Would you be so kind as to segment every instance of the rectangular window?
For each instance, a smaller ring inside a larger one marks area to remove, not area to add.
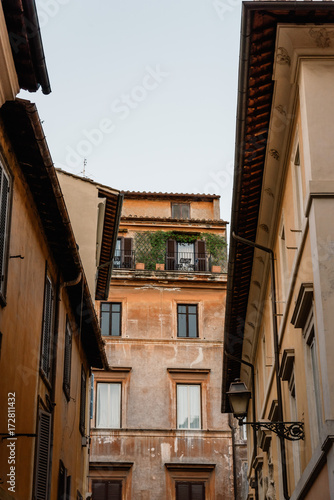
[[[71,370],[71,365],[72,343],[72,333],[70,325],[67,319],[65,334],[64,357],[64,366],[63,385],[63,389],[68,400],[70,397],[70,392]]]
[[[0,298],[2,298],[2,302],[4,303],[6,285],[7,269],[7,252],[8,246],[9,224],[10,215],[9,213],[10,191],[10,181],[9,177],[0,161]]]
[[[96,428],[121,428],[121,383],[98,383],[97,386],[96,419]]]
[[[195,267],[194,250],[194,243],[187,243],[177,242],[177,269],[181,271],[189,272],[190,271],[194,271]]]
[[[51,434],[51,414],[40,409],[39,413],[39,417],[37,435],[36,458],[35,474],[34,497],[37,500],[44,500],[49,497],[50,466],[50,456]]]
[[[197,305],[179,304],[177,306],[177,336],[183,338],[189,337],[190,338],[194,338],[198,337],[197,316]]]
[[[81,379],[80,400],[80,409],[79,424],[79,428],[82,435],[85,435],[85,431],[86,427],[85,423],[86,417],[86,374],[82,365],[81,375]]]
[[[201,385],[191,385],[177,384],[177,429],[201,429]]]
[[[51,377],[52,346],[52,332],[54,316],[54,295],[52,283],[49,277],[46,275],[44,298],[43,324],[42,331],[42,341],[41,364],[41,368],[44,374],[49,381]]]
[[[92,500],[122,500],[122,482],[116,481],[106,481],[96,482],[98,481],[92,483]]]
[[[57,500],[70,500],[71,498],[71,476],[68,475],[68,472],[64,465],[62,461],[60,460],[59,472],[58,483],[58,493]]]
[[[205,500],[205,483],[181,482],[176,482],[176,500]]]
[[[190,204],[188,203],[182,203],[184,204],[176,203],[172,203],[172,218],[181,219],[189,219],[190,217]]]
[[[103,336],[121,336],[121,321],[122,303],[101,303],[100,309],[101,323],[101,330]]]

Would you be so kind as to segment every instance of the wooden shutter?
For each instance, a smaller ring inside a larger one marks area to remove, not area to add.
[[[201,240],[197,240],[195,243],[195,270],[198,271],[205,271],[207,270],[206,261],[206,255],[205,251],[206,251],[205,245],[205,241]]]
[[[132,238],[125,238],[123,239],[124,257],[124,265],[123,267],[132,269],[131,268],[133,267],[132,258]]]
[[[50,453],[51,431],[51,414],[40,409],[39,413],[39,417],[37,437],[36,460],[35,489],[35,500],[44,500],[48,498],[49,481],[50,473]]]
[[[122,500],[122,484],[119,482],[109,482],[108,485],[108,491],[107,500]]]
[[[72,342],[72,333],[69,322],[67,320],[65,334],[64,357],[64,370],[63,385],[64,391],[68,398],[70,397],[70,391],[71,369],[71,364]]]
[[[169,239],[168,241],[167,239],[167,244],[166,263],[166,269],[169,270],[175,270],[176,268],[176,264],[175,266],[176,260],[176,242],[175,240]]]
[[[180,483],[176,483],[176,500],[205,500],[205,488],[204,483],[178,482]]]
[[[53,293],[52,284],[50,278],[46,275],[45,288],[44,303],[43,322],[42,345],[42,349],[41,366],[44,373],[48,379],[50,379],[51,369],[51,344],[53,317]]]
[[[8,229],[8,212],[9,190],[9,180],[3,168],[0,163],[0,291],[4,294],[5,282],[6,260],[6,245]]]
[[[86,411],[86,374],[83,367],[82,366],[81,377],[81,381],[80,402],[80,415],[79,428],[82,435],[85,435],[85,431],[86,425],[85,427]]]

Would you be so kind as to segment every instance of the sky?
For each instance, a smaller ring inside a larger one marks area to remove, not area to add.
[[[51,95],[43,95],[40,89],[35,95],[22,91],[19,96],[36,103],[55,166],[120,190],[191,193],[213,193],[221,196],[221,217],[229,222],[232,190],[241,10],[241,0],[94,0],[36,0],[46,61],[52,90]]]

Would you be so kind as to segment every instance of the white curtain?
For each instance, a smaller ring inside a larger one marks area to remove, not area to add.
[[[201,414],[200,393],[200,385],[189,385],[177,384],[177,427],[180,429],[201,429],[201,420],[200,416]]]
[[[97,400],[96,423],[96,427],[101,428],[120,428],[121,393],[121,383],[99,383],[97,386]]]

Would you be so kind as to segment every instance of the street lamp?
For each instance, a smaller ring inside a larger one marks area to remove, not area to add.
[[[251,397],[251,393],[247,388],[245,384],[238,379],[236,379],[230,386],[229,391],[226,393],[229,399],[229,401],[234,417],[238,419],[239,425],[251,425],[256,431],[261,429],[261,427],[272,431],[279,436],[291,441],[294,441],[304,439],[303,422],[244,422],[243,420],[247,414],[249,401]]]

